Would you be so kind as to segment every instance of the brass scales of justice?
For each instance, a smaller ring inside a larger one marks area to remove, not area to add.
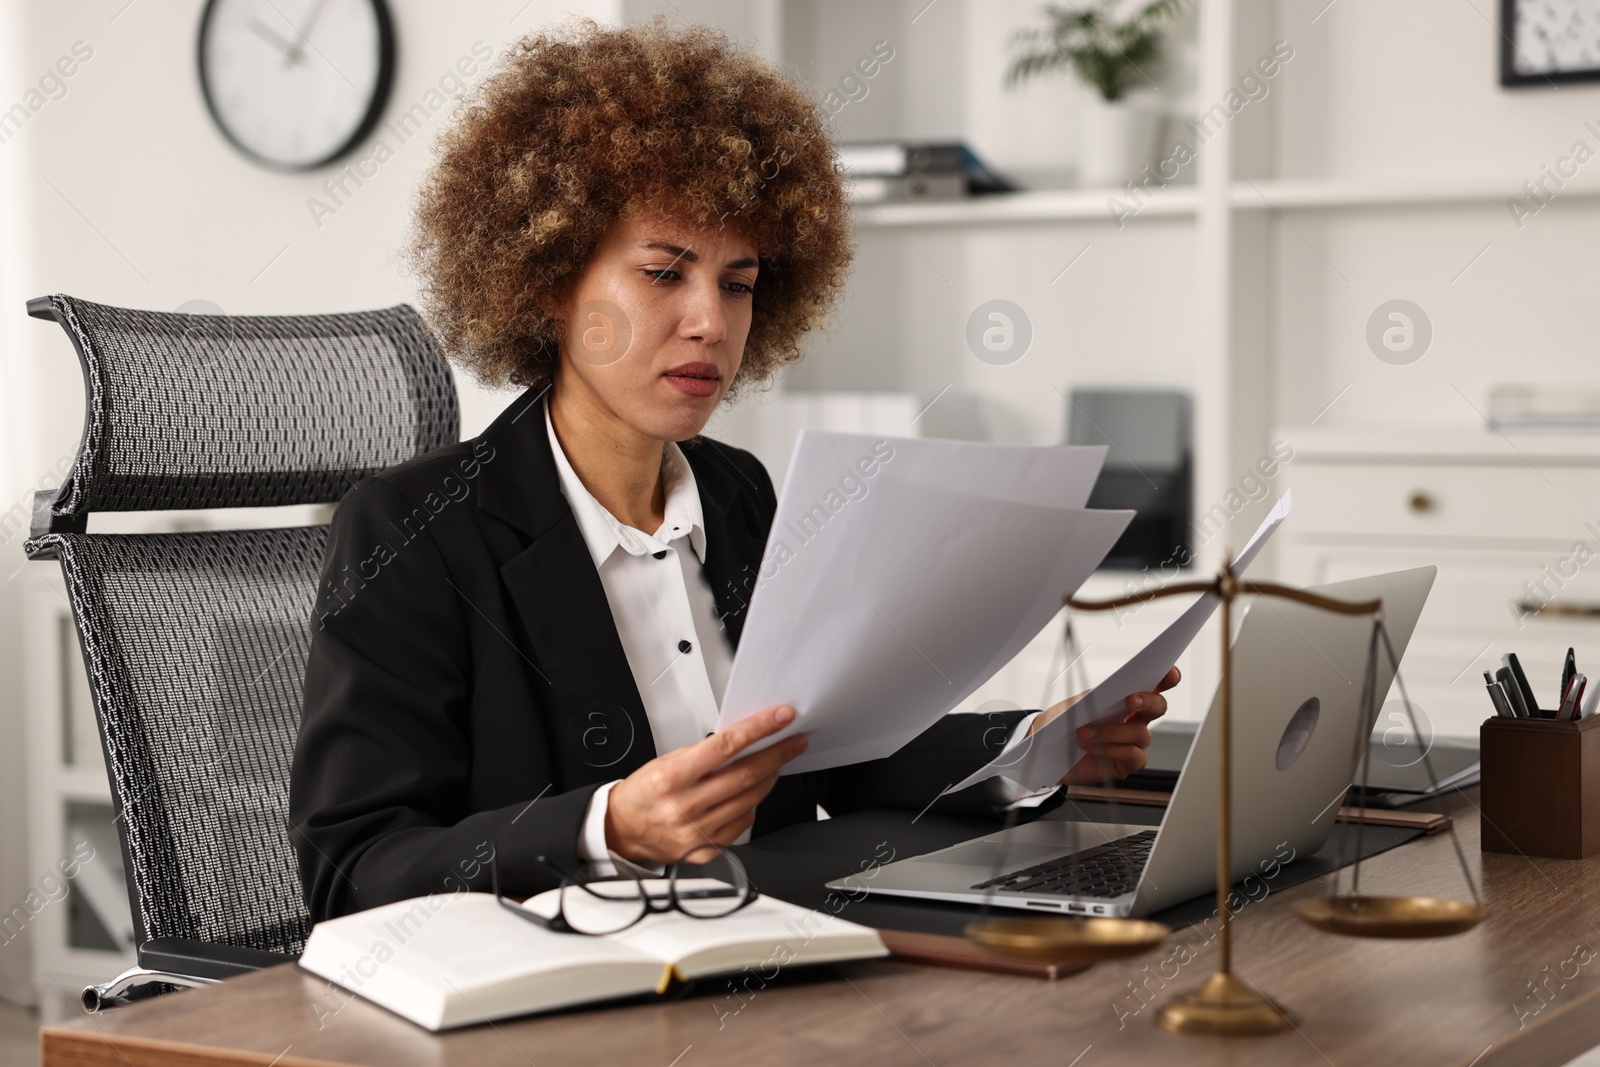
[[[1231,822],[1231,646],[1233,602],[1242,595],[1278,597],[1343,615],[1371,615],[1373,620],[1361,705],[1368,727],[1357,731],[1351,766],[1361,760],[1364,803],[1370,761],[1362,751],[1378,713],[1377,658],[1381,650],[1388,657],[1431,784],[1438,785],[1384,624],[1381,599],[1352,602],[1270,582],[1244,581],[1234,574],[1230,557],[1226,557],[1216,579],[1174,583],[1106,600],[1063,599],[1069,610],[1106,611],[1176,595],[1209,593],[1218,597],[1223,637],[1218,707],[1220,744],[1216,899],[1218,966],[1202,985],[1167,1002],[1156,1012],[1156,1024],[1178,1034],[1254,1035],[1281,1031],[1293,1025],[1291,1014],[1234,971],[1231,949],[1230,868]],[[1318,930],[1341,935],[1377,938],[1421,938],[1451,936],[1472,929],[1486,913],[1453,827],[1449,832],[1472,903],[1435,897],[1366,895],[1360,892],[1361,820],[1356,821],[1349,892],[1339,892],[1345,862],[1343,837],[1327,895],[1296,906],[1300,919]],[[1086,963],[1130,957],[1157,948],[1172,935],[1168,926],[1146,919],[1076,915],[992,918],[986,899],[978,918],[966,925],[965,936],[999,954],[1023,958]],[[1063,632],[1069,671],[1076,662],[1070,612]],[[1112,822],[1120,823],[1114,797],[1108,790]],[[1016,808],[1007,813],[1006,829],[1016,825]],[[1004,868],[1004,855],[995,856],[995,876]],[[1069,822],[1069,854],[1079,852],[1072,835]]]

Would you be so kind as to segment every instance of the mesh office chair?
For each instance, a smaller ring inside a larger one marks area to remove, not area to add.
[[[27,302],[30,316],[55,320],[69,333],[81,363],[87,396],[85,431],[71,474],[57,491],[36,494],[28,558],[60,560],[84,656],[108,770],[136,935],[138,966],[83,993],[89,1011],[167,987],[200,985],[297,957],[310,927],[287,830],[288,774],[298,724],[314,597],[327,526],[117,536],[86,532],[90,513],[325,503],[336,501],[362,476],[459,438],[459,407],[449,370],[417,313],[407,304],[372,312],[298,316],[208,316],[123,309],[56,294]]]

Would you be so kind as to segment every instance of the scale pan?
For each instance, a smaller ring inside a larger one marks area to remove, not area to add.
[[[1320,897],[1299,903],[1296,909],[1303,921],[1320,930],[1341,935],[1377,938],[1404,939],[1452,936],[1473,929],[1486,915],[1481,906],[1461,901],[1421,896],[1394,896],[1340,895],[1333,897]]]
[[[1128,957],[1148,951],[1164,943],[1170,935],[1170,928],[1160,923],[1128,918],[1029,917],[1014,919],[985,919],[972,921],[964,928],[966,937],[1002,955],[1032,959],[1100,961]]]

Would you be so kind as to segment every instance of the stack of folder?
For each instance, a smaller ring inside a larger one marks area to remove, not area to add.
[[[863,203],[958,200],[971,196],[1016,190],[1019,186],[982,163],[967,145],[957,142],[941,143],[878,141],[840,144],[839,160],[849,180],[849,195],[853,201]]]

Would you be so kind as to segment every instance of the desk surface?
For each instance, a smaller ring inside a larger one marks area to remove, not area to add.
[[[1103,965],[1055,982],[881,961],[790,974],[740,999],[715,984],[681,1000],[607,1007],[430,1034],[364,1001],[331,995],[326,984],[288,965],[43,1030],[42,1067],[358,1064],[376,1067],[482,1067],[620,1062],[651,1067],[706,1067],[760,1063],[828,1063],[830,1067],[1025,1062],[1100,1065],[1175,1061],[1221,1064],[1561,1065],[1600,1041],[1600,859],[1568,861],[1480,853],[1475,789],[1434,804],[1455,815],[1460,844],[1483,886],[1490,917],[1476,931],[1442,940],[1369,941],[1324,935],[1303,925],[1291,910],[1296,902],[1326,890],[1325,878],[1280,890],[1246,906],[1235,929],[1235,969],[1294,1013],[1298,1027],[1271,1037],[1248,1039],[1176,1037],[1154,1027],[1151,1006],[1202,981],[1217,954],[1199,926],[1180,930],[1165,949],[1131,961]],[[1363,863],[1363,889],[1372,892],[1466,895],[1447,834],[1405,844]],[[1173,972],[1181,944],[1195,957]]]

